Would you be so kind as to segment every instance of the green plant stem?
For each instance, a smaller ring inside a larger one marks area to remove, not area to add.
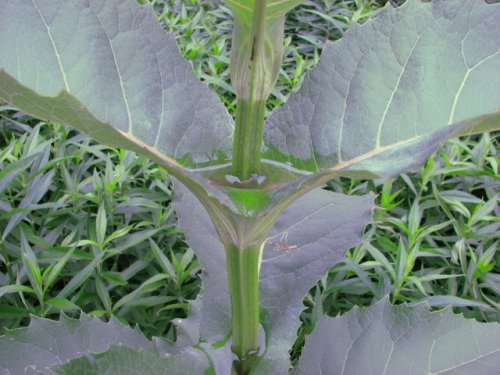
[[[226,253],[229,288],[232,311],[232,336],[233,340],[232,347],[233,352],[237,355],[240,360],[240,365],[245,368],[245,362],[251,361],[251,357],[258,352],[259,346],[259,275],[261,258],[263,247],[262,245],[241,249],[233,245],[230,245],[226,247]],[[244,370],[240,371],[239,375],[245,374]]]
[[[252,174],[260,174],[261,157],[261,153],[263,137],[264,117],[266,108],[266,100],[257,101],[238,99],[237,102],[236,112],[235,131],[233,147],[233,174],[237,176],[242,180],[246,180],[250,178]]]
[[[267,95],[264,89],[266,85],[265,76],[262,72],[269,67],[263,66],[265,61],[263,57],[265,53],[265,33],[267,0],[255,0],[254,5],[250,43],[245,46],[249,49],[249,73],[248,89],[246,97],[238,97],[236,110],[235,133],[233,144],[233,165],[232,163],[233,174],[243,180],[248,180],[252,174],[260,174],[261,151],[263,138],[264,117],[265,113]]]

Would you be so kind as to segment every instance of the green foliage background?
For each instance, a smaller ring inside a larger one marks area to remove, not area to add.
[[[61,311],[75,317],[80,310],[106,319],[113,315],[131,325],[137,324],[148,336],[162,335],[175,340],[172,320],[186,316],[189,300],[194,299],[200,287],[198,276],[202,271],[176,224],[176,217],[170,205],[172,190],[168,174],[151,162],[132,153],[99,145],[61,125],[40,122],[0,103],[0,324],[2,330],[26,325],[30,314],[55,318]],[[498,133],[451,140],[416,173],[385,181],[332,180],[326,188],[348,194],[376,193],[378,207],[374,223],[367,229],[363,243],[348,252],[345,261],[332,269],[306,297],[302,328],[291,358],[297,357],[305,336],[323,313],[334,315],[347,311],[355,305],[368,305],[388,294],[395,304],[425,300],[435,307],[452,304],[467,316],[483,321],[500,321],[500,256],[498,252]],[[231,27],[230,11],[220,2],[204,0],[152,1],[161,24],[176,35],[182,54],[191,61],[196,74],[221,96],[231,113],[235,105],[228,70]],[[362,22],[375,14],[385,1],[367,0],[323,0],[305,2],[288,16],[285,57],[278,84],[269,102],[269,110],[281,105],[301,83],[305,72],[316,64],[325,40],[338,39],[352,21]]]

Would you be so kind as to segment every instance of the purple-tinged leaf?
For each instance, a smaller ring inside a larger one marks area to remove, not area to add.
[[[324,374],[355,375],[473,375],[497,375],[500,367],[500,325],[493,323],[482,323],[453,314],[449,308],[442,311],[429,312],[427,304],[420,304],[412,308],[402,305],[394,306],[383,300],[371,307],[364,309],[357,308],[337,318],[326,317],[317,324],[313,333],[308,337],[298,366],[291,374],[296,375],[320,375]]]
[[[134,350],[144,350],[155,352],[155,346],[149,341],[139,331],[131,329],[123,325],[113,318],[109,323],[82,314],[79,320],[70,319],[62,315],[59,321],[55,321],[32,316],[29,327],[8,331],[5,336],[0,336],[0,372],[7,374],[24,374],[26,369],[30,368],[42,371],[46,374],[56,374],[48,369],[52,366],[65,363],[73,359],[92,353],[97,353],[107,351],[110,345],[122,345]]]
[[[398,8],[392,8],[389,4],[373,19],[362,25],[352,25],[340,40],[327,45],[323,50],[319,65],[306,77],[301,88],[287,103],[272,114],[266,124],[266,158],[276,161],[288,162],[298,169],[324,172],[331,175],[374,177],[395,175],[418,167],[445,139],[465,133],[500,129],[500,37],[500,4],[488,4],[483,0],[436,0],[424,3],[420,0],[410,0]]]
[[[86,357],[82,357],[62,366],[58,366],[55,370],[59,375],[73,375],[77,374],[94,375],[105,375],[109,374],[132,375],[204,375],[209,365],[208,359],[202,351],[194,349],[189,349],[178,355],[161,356],[147,351],[138,351],[122,346],[111,346],[107,351]]]

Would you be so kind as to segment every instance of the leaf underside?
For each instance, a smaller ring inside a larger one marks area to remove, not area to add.
[[[296,375],[319,375],[323,374],[376,375],[469,375],[473,374],[496,375],[500,366],[500,325],[493,323],[481,323],[453,314],[449,308],[438,312],[429,312],[427,304],[420,304],[411,308],[403,305],[393,306],[384,300],[367,309],[355,309],[337,318],[324,318],[317,324],[314,332],[308,337],[298,366],[291,374]]]
[[[411,0],[394,10],[389,4],[378,16],[362,25],[352,25],[340,40],[325,47],[318,66],[306,77],[301,88],[287,103],[272,114],[266,125],[266,159],[290,163],[297,169],[313,171],[329,170],[331,174],[361,177],[392,176],[417,167],[446,139],[457,134],[490,130],[500,128],[500,40],[500,4],[489,5],[484,0],[435,0],[426,4],[418,0]]]

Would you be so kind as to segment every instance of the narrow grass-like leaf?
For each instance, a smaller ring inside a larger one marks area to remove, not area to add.
[[[105,280],[116,285],[127,285],[127,281],[123,276],[121,273],[117,272],[109,271],[105,271],[100,274]]]
[[[47,192],[49,189],[53,179],[55,171],[52,170],[45,174],[39,175],[29,184],[27,194],[21,201],[18,208],[23,209],[29,209],[33,206],[37,204]],[[4,240],[7,236],[14,228],[26,215],[28,211],[24,211],[14,215],[10,218],[8,223],[3,233],[2,237]]]
[[[43,299],[42,282],[42,277],[36,256],[33,251],[26,238],[23,231],[21,229],[21,249],[22,259],[27,271],[28,277],[32,286],[36,293],[39,299]]]
[[[158,274],[143,282],[141,285],[132,292],[124,296],[113,305],[113,310],[115,311],[122,307],[126,305],[133,300],[141,295],[144,291],[157,289],[164,284],[159,282],[166,279],[170,276],[169,275],[163,274]]]
[[[126,240],[124,240],[117,244],[115,251],[119,253],[136,246],[147,240],[164,228],[156,228],[154,229],[148,229],[130,234],[128,235]]]
[[[112,305],[111,299],[109,293],[104,284],[99,276],[98,275],[95,279],[94,283],[96,291],[100,299],[105,310],[109,313],[110,313],[112,309],[111,305]]]
[[[425,298],[423,301],[427,302],[429,306],[436,307],[457,306],[455,307],[467,306],[472,307],[472,306],[481,308],[487,310],[491,310],[491,306],[485,303],[480,302],[466,299],[455,296],[449,295],[435,295]]]
[[[35,290],[33,288],[23,285],[8,285],[0,287],[0,297],[6,294],[13,293],[21,293],[19,292],[31,293],[35,294]]]
[[[105,237],[106,239],[107,223],[107,214],[105,208],[101,205],[98,210],[95,223],[96,227],[96,240],[100,247],[104,246]]]
[[[29,316],[29,312],[24,308],[21,308],[10,305],[4,304],[0,304],[0,319],[17,319],[24,318]]]
[[[50,270],[48,274],[44,278],[43,285],[44,283],[44,293],[51,287],[54,282],[59,276],[68,261],[73,255],[75,248],[73,247],[67,251],[64,255]]]
[[[23,158],[8,165],[0,170],[0,193],[2,193],[12,180],[16,178],[20,174],[28,168],[29,168],[31,164],[38,155],[36,154],[28,157]]]
[[[47,305],[55,308],[62,311],[77,310],[81,310],[79,306],[65,298],[59,298],[55,297],[50,299],[49,299],[44,303]]]
[[[150,243],[151,249],[157,261],[160,265],[164,272],[172,277],[173,277],[177,274],[176,273],[171,263],[164,253],[152,239],[150,239]]]
[[[100,264],[101,260],[106,254],[104,251],[96,255],[93,260],[88,264],[71,279],[57,295],[57,297],[62,298],[66,298],[85,282],[89,278],[91,277],[95,270],[98,265]]]

